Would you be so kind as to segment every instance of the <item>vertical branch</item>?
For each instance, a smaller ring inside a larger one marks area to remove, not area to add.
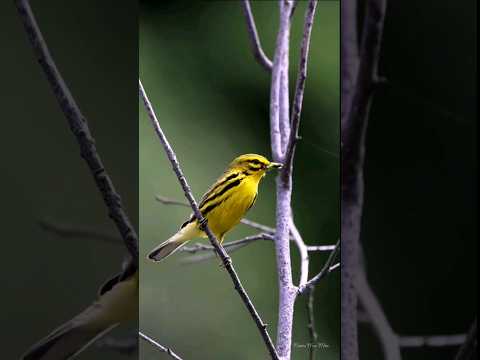
[[[365,148],[365,136],[372,91],[377,79],[377,71],[384,20],[386,9],[386,0],[368,0],[365,18],[358,70],[355,69],[357,65],[355,25],[356,12],[347,5],[342,6],[342,121],[342,168],[341,207],[342,211],[341,230],[342,246],[341,261],[342,265],[341,314],[341,333],[342,348],[341,357],[345,360],[358,360],[357,298],[355,286],[356,276],[359,266],[359,243],[363,202],[363,167]]]
[[[292,281],[289,234],[291,214],[291,196],[292,186],[291,175],[289,170],[285,176],[281,174],[277,177],[276,228],[275,243],[279,288],[279,315],[277,331],[277,349],[280,359],[285,360],[290,359],[294,305],[296,294]],[[278,33],[272,73],[271,87],[270,110],[271,144],[274,161],[282,161],[283,153],[281,142],[280,120],[285,121],[289,116],[279,113],[286,108],[280,106],[280,99],[287,97],[288,88],[281,87],[286,83],[281,81],[283,68],[285,64],[284,60],[289,48],[289,34],[291,23],[291,12],[294,1],[288,0],[279,0],[280,12],[280,23]]]
[[[230,276],[235,288],[254,321],[271,356],[275,360],[279,358],[268,333],[266,329],[267,325],[263,321],[257,311],[245,290],[238,276],[230,258],[225,250],[220,244],[208,226],[206,220],[201,213],[193,196],[191,190],[181,169],[175,153],[169,143],[161,127],[141,82],[139,81],[139,94],[143,101],[147,112],[156,133],[172,166],[172,168],[178,179],[186,197],[189,202],[191,207],[200,227],[207,235],[216,252],[222,260],[224,267]]]
[[[109,211],[109,216],[115,223],[131,256],[133,263],[138,265],[138,236],[123,208],[119,194],[117,193],[98,153],[86,119],[81,112],[68,87],[64,81],[55,64],[33,14],[28,0],[17,0],[16,5],[26,31],[29,40],[33,48],[36,58],[43,70],[58,102],[60,107],[68,121],[70,128],[78,143],[82,157],[86,162],[97,186]]]

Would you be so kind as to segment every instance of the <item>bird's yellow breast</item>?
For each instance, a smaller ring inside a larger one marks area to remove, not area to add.
[[[259,181],[261,177],[251,176],[246,178],[225,199],[206,216],[210,228],[221,242],[226,232],[230,231],[233,227],[239,223],[242,218],[255,201],[257,194]]]

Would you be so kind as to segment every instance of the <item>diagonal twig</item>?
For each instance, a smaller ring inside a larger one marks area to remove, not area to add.
[[[141,332],[139,332],[139,334],[140,338],[146,341],[161,351],[167,354],[172,358],[176,360],[183,360],[180,356],[175,353],[169,348],[162,345],[153,339]]]
[[[250,42],[253,54],[258,63],[266,70],[269,72],[272,70],[272,61],[267,57],[262,48],[260,40],[251,8],[250,0],[242,0],[241,3],[243,12],[246,19]]]
[[[109,216],[114,222],[134,263],[138,266],[138,236],[123,208],[120,197],[115,188],[108,174],[98,153],[86,119],[82,114],[71,93],[55,64],[33,14],[28,0],[16,0],[16,5],[31,45],[38,61],[44,72],[58,102],[69,124],[70,128],[78,143],[82,157],[86,162],[107,207],[109,212]]]
[[[303,294],[307,291],[308,287],[314,286],[322,279],[327,275],[338,267],[338,265],[334,263],[336,257],[340,249],[340,239],[336,245],[334,250],[330,254],[319,273],[312,278],[303,285],[298,287],[297,291],[299,294]]]
[[[63,237],[68,238],[90,238],[100,240],[108,243],[117,245],[122,243],[120,238],[116,236],[107,233],[96,231],[97,230],[69,226],[55,223],[50,221],[44,220],[39,220],[39,226],[46,231],[51,232]]]
[[[220,244],[208,226],[206,221],[200,211],[189,186],[181,169],[175,154],[166,137],[159,123],[152,106],[148,98],[140,80],[139,81],[139,94],[143,101],[149,117],[156,133],[172,166],[173,170],[179,181],[186,197],[190,204],[200,227],[207,235],[213,247],[221,259],[226,270],[229,274],[236,289],[254,321],[271,356],[275,360],[279,359],[275,348],[267,331],[267,326],[261,318],[240,281],[230,258],[223,247]]]

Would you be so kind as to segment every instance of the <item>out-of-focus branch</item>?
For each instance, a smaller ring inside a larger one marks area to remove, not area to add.
[[[271,60],[267,57],[262,48],[260,40],[251,8],[250,0],[242,0],[241,3],[243,12],[246,19],[248,33],[253,54],[258,63],[266,70],[269,72],[272,70],[272,64]]]
[[[207,235],[212,245],[222,261],[225,269],[229,274],[236,289],[255,323],[270,354],[273,359],[278,359],[278,355],[274,346],[266,329],[267,325],[263,321],[257,311],[245,290],[233,266],[231,259],[225,250],[218,241],[208,226],[206,219],[203,217],[193,196],[190,188],[181,169],[176,156],[165,135],[156,116],[153,108],[142,85],[141,81],[139,81],[139,94],[143,101],[147,112],[156,133],[172,166],[173,170],[179,181],[186,197],[190,204],[194,214],[201,228]]]
[[[127,355],[128,356],[132,355],[138,352],[138,337],[137,335],[131,336],[123,338],[120,338],[109,336],[101,338],[95,342],[95,346],[102,349],[114,351],[118,353]]]
[[[477,359],[477,319],[475,318],[474,322],[470,328],[467,336],[463,344],[456,355],[455,360],[472,360]]]
[[[363,267],[359,267],[356,279],[356,288],[359,301],[367,315],[381,344],[385,360],[401,360],[401,356],[399,339],[392,328],[379,302],[371,288],[368,282],[365,271]]]
[[[176,360],[183,360],[180,356],[175,353],[169,348],[162,345],[153,339],[141,332],[139,332],[139,334],[140,338],[146,341],[162,352],[166,353],[167,354],[172,358]]]
[[[63,113],[67,119],[71,130],[79,145],[82,158],[85,160],[108,209],[110,218],[114,221],[131,256],[132,262],[138,266],[138,236],[123,208],[119,194],[117,193],[98,153],[86,119],[81,112],[55,64],[35,19],[28,0],[16,0],[16,5],[21,18],[29,40],[33,48],[36,57],[45,74]]]
[[[45,220],[39,220],[39,226],[46,231],[51,232],[65,238],[89,238],[99,240],[108,243],[117,245],[121,245],[121,239],[118,237],[110,234],[97,231],[96,230],[70,226],[60,224]]]
[[[357,295],[355,282],[359,267],[359,243],[363,205],[364,186],[363,181],[363,170],[365,147],[365,138],[372,92],[378,77],[377,72],[384,21],[386,10],[386,0],[367,0],[365,18],[363,24],[361,47],[357,52],[356,1],[346,2],[342,7],[342,29],[341,33],[342,53],[341,61],[342,71],[342,102],[341,125],[342,130],[341,139],[342,146],[341,211],[342,246],[341,259],[342,266],[341,277],[341,359],[346,360],[358,360]]]
[[[441,347],[458,346],[464,343],[467,337],[466,334],[455,334],[451,335],[438,335],[416,336],[398,336],[399,346],[403,348],[432,347]]]

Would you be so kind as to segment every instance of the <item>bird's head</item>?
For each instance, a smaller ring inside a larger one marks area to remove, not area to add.
[[[229,169],[241,171],[248,175],[253,175],[264,176],[267,171],[274,169],[280,169],[283,165],[279,163],[272,162],[263,156],[256,154],[245,154],[240,156],[239,156],[232,161],[229,167]]]

